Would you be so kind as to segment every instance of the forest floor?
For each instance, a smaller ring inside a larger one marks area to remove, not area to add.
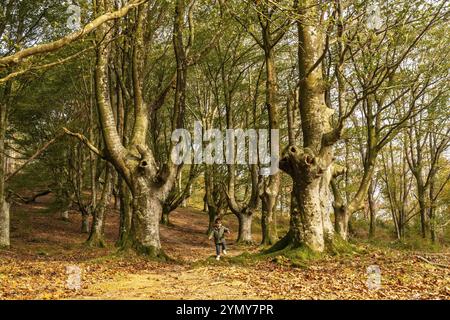
[[[161,226],[162,245],[165,251],[175,261],[167,262],[158,262],[131,255],[117,254],[113,244],[117,237],[118,215],[114,210],[107,218],[106,235],[109,247],[101,249],[89,248],[83,245],[87,235],[79,233],[81,223],[80,214],[73,212],[68,221],[63,221],[50,205],[51,198],[47,195],[34,204],[13,206],[11,216],[11,249],[0,251],[0,299],[450,299],[450,269],[446,268],[450,263],[450,253],[446,251],[438,253],[421,253],[379,248],[367,245],[361,246],[358,254],[322,258],[306,262],[302,267],[294,267],[287,259],[280,257],[265,259],[235,257],[245,252],[256,253],[260,250],[257,246],[237,246],[229,239],[229,255],[217,262],[214,258],[214,247],[205,234],[208,219],[206,214],[194,209],[179,209],[171,214],[172,227]],[[381,286],[375,289],[367,286],[367,267],[377,265],[381,272]],[[67,280],[71,277],[66,268],[75,266],[81,269],[81,288],[69,290]],[[227,216],[224,223],[237,233],[237,225],[233,216]],[[254,234],[257,240],[260,234]]]

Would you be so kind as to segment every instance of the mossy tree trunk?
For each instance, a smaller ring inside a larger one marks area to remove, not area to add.
[[[108,205],[109,205],[112,191],[112,184],[113,180],[112,173],[112,169],[110,165],[107,165],[105,172],[105,181],[102,192],[100,200],[96,206],[92,213],[93,217],[92,225],[90,229],[90,234],[87,243],[89,246],[98,247],[105,247],[106,245],[104,237],[105,222],[105,218]]]
[[[119,185],[120,207],[120,221],[119,234],[119,238],[115,246],[122,247],[125,242],[129,235],[131,229],[132,213],[132,206],[131,193],[128,187],[123,178],[119,177]]]
[[[258,164],[250,164],[251,194],[249,198],[242,201],[238,200],[236,194],[239,190],[236,186],[237,157],[236,153],[235,141],[240,138],[233,133],[228,136],[226,152],[228,181],[226,187],[224,187],[225,197],[228,206],[232,212],[238,219],[238,231],[237,243],[251,244],[253,242],[252,235],[252,221],[254,214],[258,207],[259,203],[260,190],[262,185],[258,170]],[[228,59],[233,67],[241,57],[234,50],[231,57],[225,56],[221,56],[222,60],[220,70],[226,113],[226,125],[229,133],[234,132],[235,126],[235,121],[236,113],[233,106],[234,89],[240,80],[240,77],[236,78],[232,77],[233,73],[227,69],[227,63]],[[243,121],[248,128],[248,118]]]
[[[10,243],[10,226],[9,205],[6,200],[5,187],[5,141],[7,121],[7,100],[9,95],[10,89],[10,83],[6,83],[5,90],[2,94],[3,99],[0,102],[0,247],[9,247]]]
[[[327,245],[332,244],[334,237],[334,231],[330,216],[332,211],[329,185],[332,177],[331,166],[331,153],[325,154],[318,158],[310,149],[302,150],[296,147],[290,147],[283,153],[283,157],[280,163],[280,168],[291,176],[293,180],[293,190],[290,229],[285,239],[280,240],[286,246],[290,246],[294,248],[304,245],[314,251],[321,252],[325,250]]]
[[[269,118],[269,130],[279,130],[278,83],[275,62],[275,47],[283,37],[285,32],[283,28],[276,33],[270,17],[275,9],[271,6],[270,1],[263,1],[258,4],[258,18],[260,26],[261,36],[262,41],[258,43],[264,52],[266,81],[266,95],[265,100],[266,108]],[[278,239],[276,220],[276,208],[277,200],[280,188],[280,177],[279,173],[274,173],[267,177],[263,187],[263,191],[261,195],[262,205],[262,244],[267,245],[274,244]],[[271,150],[271,154],[272,158],[279,159],[280,154],[275,154],[275,150]]]
[[[88,233],[90,232],[89,223],[89,214],[82,214],[82,218],[81,231],[83,233]]]
[[[323,81],[320,59],[323,49],[324,39],[322,31],[311,21],[319,21],[320,14],[317,7],[312,5],[312,1],[305,0],[298,3],[299,18],[297,22],[298,39],[299,90],[299,102],[303,140],[303,147],[289,146],[284,150],[280,164],[280,168],[291,176],[293,181],[293,188],[290,229],[287,235],[274,246],[272,250],[305,246],[316,252],[323,252],[329,244],[333,244],[334,232],[330,216],[332,212],[330,186],[332,175],[333,156],[332,143],[328,141],[326,135],[332,131],[330,119],[333,112],[326,104],[324,100],[325,85]]]
[[[368,196],[369,214],[369,239],[371,239],[375,237],[376,229],[376,216],[377,210],[374,195],[375,190],[374,183],[373,181],[370,185],[368,192]]]
[[[131,226],[126,238],[121,241],[121,248],[126,249],[130,248],[147,255],[156,257],[163,256],[159,235],[159,222],[162,210],[161,203],[167,196],[175,181],[176,169],[174,165],[169,163],[161,168],[157,166],[153,153],[147,146],[147,137],[149,122],[149,109],[143,94],[144,80],[142,72],[145,68],[145,45],[144,41],[148,10],[148,4],[143,4],[137,10],[137,18],[133,44],[133,53],[131,61],[134,107],[134,122],[130,142],[125,146],[116,124],[115,116],[111,105],[108,69],[111,50],[110,44],[112,37],[108,24],[104,24],[97,29],[97,61],[95,71],[96,96],[102,132],[107,153],[103,153],[98,150],[94,150],[112,164],[129,187],[132,197],[132,207]],[[179,119],[181,104],[176,102],[174,108],[174,118]],[[111,3],[107,1],[98,6],[100,10],[107,12]],[[91,149],[96,149],[90,145]]]
[[[239,216],[238,214],[239,226],[239,231],[237,241],[237,243],[248,244],[252,244],[253,242],[252,229],[252,222],[254,214],[250,211],[251,212],[242,212]]]
[[[259,200],[261,185],[261,181],[259,178],[258,169],[258,165],[251,165],[251,194],[248,202],[238,201],[236,198],[234,180],[235,175],[234,168],[229,169],[229,180],[228,187],[225,193],[228,206],[233,213],[238,219],[239,226],[238,231],[237,243],[249,244],[253,244],[252,227],[252,221],[259,204]]]
[[[148,183],[148,179],[143,175],[138,174],[137,176],[133,177],[133,203],[132,201],[133,216],[129,241],[129,245],[138,252],[144,254],[152,256],[158,256],[162,254],[160,238],[160,232],[159,225],[162,212],[162,207],[160,199],[156,196],[158,193],[158,187]]]

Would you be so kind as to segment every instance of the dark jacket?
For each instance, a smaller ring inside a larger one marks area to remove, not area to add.
[[[216,244],[218,244],[223,243],[221,242],[225,240],[225,233],[229,233],[230,232],[229,229],[223,226],[214,226],[213,230],[210,232],[209,237],[213,236]]]

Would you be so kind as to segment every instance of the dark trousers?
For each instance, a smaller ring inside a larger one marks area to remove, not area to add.
[[[226,243],[224,239],[219,243],[216,243],[216,254],[220,256],[221,250],[222,247],[222,251],[227,249],[226,247]]]

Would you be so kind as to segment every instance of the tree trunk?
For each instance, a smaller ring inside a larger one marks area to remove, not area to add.
[[[202,211],[205,212],[207,212],[208,209],[207,206],[206,193],[205,196],[203,198],[203,207]]]
[[[215,206],[211,205],[208,204],[207,207],[208,207],[208,211],[209,221],[208,228],[206,232],[208,235],[213,229],[215,221],[220,215],[219,210]]]
[[[333,229],[330,217],[331,212],[330,207],[326,205],[326,198],[323,197],[326,193],[329,202],[329,192],[330,174],[326,174],[321,179],[316,179],[311,184],[302,186],[298,195],[299,207],[300,212],[304,212],[304,237],[303,241],[312,249],[316,251],[323,251],[327,242],[331,242],[333,239]]]
[[[430,230],[430,234],[432,243],[436,243],[436,224],[434,215],[435,197],[435,172],[433,172],[430,177],[429,192],[429,202],[428,214]]]
[[[213,168],[210,166],[205,167],[205,196],[209,220],[208,230],[205,232],[208,234],[212,231],[216,218],[220,217],[224,214],[226,201],[223,196],[223,192],[217,184],[218,183],[215,179]]]
[[[161,219],[161,223],[162,225],[169,226],[170,224],[170,217],[169,219],[170,212],[165,210],[163,210]]]
[[[243,213],[242,213],[238,215],[239,223],[239,230],[237,242],[238,243],[250,244],[253,243],[252,234],[252,222],[253,214]]]
[[[269,130],[279,130],[278,84],[276,67],[275,62],[275,46],[278,40],[285,34],[281,31],[278,34],[274,32],[272,22],[270,18],[271,12],[269,1],[263,1],[258,8],[258,17],[261,29],[261,37],[262,41],[260,45],[264,52],[266,80],[266,88],[265,105],[269,120]],[[276,205],[280,187],[280,177],[279,173],[273,173],[267,178],[268,182],[264,184],[263,193],[261,196],[262,204],[262,218],[261,222],[262,232],[262,244],[265,245],[275,244],[278,238],[275,214],[276,209]],[[272,150],[272,141],[270,141],[271,151],[271,157],[278,160],[280,155],[274,150]],[[275,40],[276,36],[280,38]]]
[[[299,102],[303,140],[303,149],[291,145],[284,151],[280,164],[280,168],[291,176],[293,181],[293,203],[291,211],[291,220],[289,233],[273,247],[272,251],[287,248],[306,247],[315,252],[323,252],[327,248],[333,247],[334,232],[330,217],[332,210],[331,202],[330,183],[332,176],[333,152],[333,142],[328,139],[328,134],[333,132],[330,122],[330,118],[333,112],[326,104],[324,100],[324,87],[320,62],[316,64],[323,50],[324,37],[320,28],[310,21],[320,21],[320,14],[316,6],[312,5],[312,1],[305,0],[299,3],[298,12],[300,17],[297,22],[298,36],[298,58],[300,83],[299,94]],[[308,21],[307,25],[303,21]]]
[[[3,200],[0,217],[0,248],[3,247],[9,247],[10,245],[10,208],[9,203],[5,200]]]
[[[335,207],[334,209],[335,221],[335,229],[336,233],[340,235],[342,239],[346,239],[348,238],[349,224],[349,220],[350,216],[347,212],[347,211],[344,205],[340,207]]]
[[[105,182],[102,193],[101,198],[95,209],[93,213],[93,220],[92,225],[87,243],[89,246],[98,247],[105,247],[106,245],[104,237],[105,221],[106,210],[109,204],[112,191],[112,184],[113,180],[112,173],[112,169],[110,165],[107,165],[106,169],[105,178]]]
[[[10,243],[10,237],[9,232],[10,226],[9,205],[6,201],[5,186],[5,144],[5,140],[7,121],[7,106],[6,102],[1,101],[0,104],[0,247],[9,247]],[[7,83],[3,98],[6,100],[9,96],[10,88],[11,88],[9,83]]]
[[[275,244],[278,239],[275,213],[277,200],[280,186],[280,177],[278,172],[268,177],[268,183],[264,185],[264,189],[261,199],[263,203],[262,218],[262,245],[268,245]],[[266,105],[269,116],[269,129],[274,130],[279,129],[278,109],[277,92],[278,94],[276,72],[273,53],[273,48],[269,43],[271,42],[268,37],[271,37],[263,32],[263,38],[268,38],[265,40],[266,46],[265,52],[266,70],[267,79],[266,84]],[[271,155],[279,160],[279,154],[274,154],[275,150],[271,150]]]
[[[82,221],[81,232],[84,233],[89,233],[89,214],[82,214]]]
[[[298,179],[294,179],[291,207],[291,212],[290,229],[287,235],[272,247],[271,251],[281,250],[287,248],[293,249],[298,248],[305,247],[315,252],[322,252],[327,249],[333,249],[334,231],[330,216],[332,210],[328,185],[331,178],[331,172],[318,179],[305,183]],[[327,200],[323,199],[325,195]]]
[[[131,228],[132,214],[132,206],[131,195],[128,187],[124,180],[119,176],[119,185],[120,207],[120,219],[119,238],[116,244],[116,246],[120,247],[124,245],[129,236]]]
[[[218,216],[215,212],[215,211],[208,210],[209,217],[209,221],[208,228],[206,232],[208,234],[212,231],[214,226],[215,220]]]
[[[369,222],[369,239],[371,239],[375,236],[376,226],[376,211],[375,202],[373,194],[374,190],[372,182],[369,187],[368,196],[369,213],[369,217],[370,221]]]
[[[262,205],[261,226],[262,238],[261,245],[270,245],[275,244],[278,239],[275,210],[276,201],[276,197],[269,196],[265,193],[262,197]]]
[[[146,179],[142,177],[134,178],[133,205],[133,213],[132,226],[130,236],[130,244],[137,252],[154,257],[164,256],[161,248],[159,224],[160,222],[162,211],[162,206],[160,200],[155,195],[156,191],[149,187]]]
[[[131,138],[125,145],[121,123],[117,127],[116,116],[113,110],[110,97],[109,74],[108,66],[111,61],[111,45],[113,36],[109,29],[111,25],[101,25],[97,30],[96,36],[97,44],[96,50],[95,87],[98,111],[106,152],[101,156],[110,162],[130,189],[132,196],[132,202],[131,227],[129,233],[126,228],[128,224],[127,209],[126,202],[123,206],[121,238],[118,242],[122,249],[131,248],[138,252],[153,257],[166,257],[161,249],[159,230],[159,224],[162,212],[161,202],[166,199],[175,182],[177,169],[176,165],[169,161],[160,169],[153,153],[148,147],[147,142],[149,131],[149,116],[157,110],[150,108],[144,97],[145,79],[144,71],[148,54],[146,42],[146,33],[149,21],[148,16],[150,12],[148,3],[144,3],[137,10],[132,44],[131,67],[131,78],[134,108]],[[174,37],[175,56],[177,57],[177,78],[174,110],[172,114],[173,128],[181,128],[185,105],[184,99],[186,84],[186,58],[182,42],[183,36],[182,32],[185,13],[183,1],[177,1],[175,12]],[[100,13],[108,11],[112,4],[109,0],[98,3]],[[126,200],[126,192],[122,192],[124,196],[121,200]],[[181,59],[183,63],[179,65]]]
[[[427,211],[425,199],[425,192],[424,188],[419,186],[417,191],[418,193],[418,199],[420,216],[421,228],[421,235],[424,240],[427,236],[427,232],[428,228],[427,223]]]

